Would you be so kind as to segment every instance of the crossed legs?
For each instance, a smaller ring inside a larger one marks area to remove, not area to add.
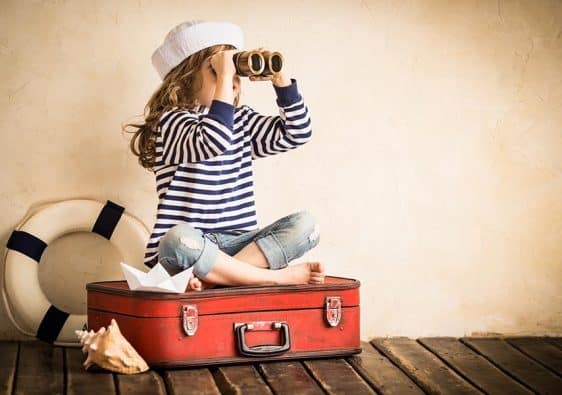
[[[206,237],[201,230],[192,227],[186,223],[177,224],[168,230],[159,242],[159,260],[169,273],[173,274],[193,266],[194,276],[190,279],[188,289],[199,290],[217,285],[258,285],[324,283],[324,266],[319,262],[310,262],[288,265],[290,261],[299,257],[319,243],[319,228],[312,216],[304,211],[289,215],[260,230],[252,241],[231,256],[219,249],[218,245]]]
[[[224,285],[264,285],[287,284],[299,284],[308,283],[319,284],[324,282],[324,266],[319,262],[310,262],[287,266],[288,267],[278,270],[268,270],[269,264],[264,254],[255,242],[251,242],[233,257],[231,257],[223,252],[219,251],[217,258],[210,272],[204,277],[200,279],[193,275],[188,284],[188,289],[198,291],[203,289],[210,288],[217,284]]]

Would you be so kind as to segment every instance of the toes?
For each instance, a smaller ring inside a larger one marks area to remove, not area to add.
[[[311,276],[310,278],[310,282],[317,283],[324,283],[324,276]]]
[[[188,285],[189,289],[196,291],[200,291],[202,290],[202,286],[201,281],[196,277],[194,277],[190,279]]]
[[[319,262],[314,262],[312,263],[311,264],[311,271],[309,279],[309,283],[316,284],[320,284],[324,283],[324,280],[325,276],[323,270],[322,264]]]
[[[324,278],[311,278],[309,281],[310,284],[323,284],[324,282]]]
[[[322,263],[320,262],[311,262],[310,265],[311,271],[314,275],[314,273],[321,274],[323,275],[324,271],[324,267]]]

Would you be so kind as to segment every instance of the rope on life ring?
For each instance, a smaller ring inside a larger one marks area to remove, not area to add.
[[[87,327],[87,314],[71,314],[58,308],[50,303],[39,284],[38,265],[45,250],[52,241],[70,233],[83,231],[96,233],[108,240],[119,250],[125,261],[142,268],[144,249],[149,235],[147,229],[142,222],[125,211],[124,207],[108,200],[105,204],[94,200],[77,199],[63,201],[46,206],[24,219],[20,225],[13,231],[7,243],[4,266],[4,282],[2,290],[3,297],[9,317],[18,330],[25,334],[56,345],[80,345],[74,331]]]

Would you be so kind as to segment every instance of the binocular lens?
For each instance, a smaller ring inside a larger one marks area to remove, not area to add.
[[[264,66],[263,63],[263,58],[264,57],[259,54],[256,53],[252,54],[250,58],[251,60],[251,70],[256,72],[259,73],[261,69],[262,71]]]
[[[270,63],[271,71],[274,71],[272,72],[276,73],[281,71],[283,62],[282,61],[282,57],[279,55],[276,54],[271,57],[271,65]]]

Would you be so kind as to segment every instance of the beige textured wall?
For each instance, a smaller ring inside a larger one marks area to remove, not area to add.
[[[256,162],[257,206],[261,227],[288,213],[306,208],[316,215],[322,230],[321,244],[303,258],[323,260],[330,274],[355,277],[362,281],[362,336],[396,336],[467,335],[481,333],[528,334],[562,334],[562,7],[561,1],[302,1],[235,1],[4,1],[0,15],[0,113],[2,245],[32,204],[81,197],[116,200],[151,228],[156,204],[153,176],[136,164],[120,131],[121,123],[140,113],[159,81],[150,63],[151,53],[171,27],[186,19],[226,19],[241,24],[246,34],[247,48],[265,46],[285,53],[288,73],[297,79],[312,115],[315,136],[308,145],[286,154]],[[39,275],[50,298],[73,312],[84,310],[84,299],[71,299],[85,282],[104,276],[106,268],[120,259],[117,252],[90,234],[67,236],[49,247]],[[277,113],[270,84],[244,82],[243,101],[266,113]],[[4,307],[0,307],[0,338],[22,338],[9,322]]]

